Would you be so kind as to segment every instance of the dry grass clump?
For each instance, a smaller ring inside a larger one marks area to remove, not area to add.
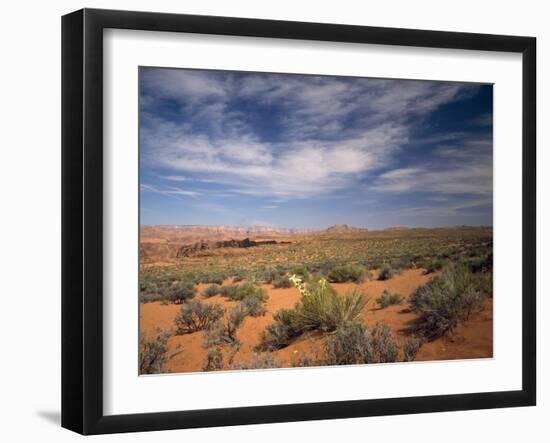
[[[217,284],[213,284],[204,289],[203,294],[206,297],[212,297],[221,294],[222,290],[222,286],[221,286]]]
[[[393,268],[392,266],[388,265],[384,265],[381,270],[378,276],[378,280],[383,281],[388,280],[392,278],[397,274],[398,274],[398,271]]]
[[[332,268],[328,274],[328,281],[332,283],[353,282],[360,283],[370,278],[371,276],[370,272],[362,266],[350,264],[340,265]]]
[[[402,303],[403,299],[403,298],[400,294],[396,293],[392,293],[390,292],[386,289],[384,289],[384,290],[380,297],[376,299],[376,301],[380,306],[381,308],[385,308],[391,305],[400,304]]]
[[[292,283],[290,281],[287,276],[283,275],[284,276],[278,276],[273,282],[273,288],[288,288],[292,287]]]

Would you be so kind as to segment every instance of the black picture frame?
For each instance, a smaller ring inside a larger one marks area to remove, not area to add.
[[[536,38],[525,37],[310,23],[158,13],[83,9],[64,16],[62,20],[62,426],[83,434],[96,434],[311,420],[526,406],[536,405]],[[493,392],[280,405],[120,415],[103,415],[103,302],[102,298],[103,236],[103,146],[103,30],[108,28],[324,41],[522,53],[523,76],[522,119],[523,187],[522,326],[522,390]]]

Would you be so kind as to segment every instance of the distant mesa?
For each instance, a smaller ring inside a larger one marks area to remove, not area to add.
[[[146,237],[153,236],[160,233],[162,237],[178,235],[199,236],[204,237],[233,238],[286,236],[301,235],[317,232],[315,229],[301,229],[277,227],[265,226],[241,226],[219,225],[149,225],[141,227],[142,234]]]
[[[405,226],[405,225],[403,226],[394,226],[385,228],[384,231],[391,231],[406,230],[413,229],[409,226]]]
[[[282,245],[291,243],[291,239],[302,236],[313,236],[327,234],[343,234],[361,232],[368,232],[367,228],[358,228],[343,224],[331,226],[327,229],[314,229],[261,226],[202,225],[141,225],[140,230],[140,256],[144,263],[171,263],[176,259],[209,255],[215,250],[219,250],[223,248],[251,248],[264,245]]]
[[[179,258],[193,256],[215,249],[226,248],[247,248],[265,245],[272,245],[280,243],[274,240],[257,241],[246,238],[242,240],[235,240],[235,239],[220,241],[207,241],[203,240],[189,245],[182,246],[177,252],[176,258]],[[282,243],[289,243],[287,242],[279,242]]]
[[[333,233],[340,234],[349,233],[364,232],[368,232],[368,228],[361,228],[350,226],[346,224],[341,224],[339,225],[333,225],[326,229],[327,234],[328,233]]]

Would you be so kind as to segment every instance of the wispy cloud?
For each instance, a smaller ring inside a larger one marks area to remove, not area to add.
[[[161,178],[165,180],[181,182],[182,181],[187,181],[188,179],[187,177],[178,175],[169,175],[165,176],[161,176]]]
[[[151,185],[145,184],[141,184],[140,187],[142,191],[151,192],[173,197],[182,196],[195,198],[201,195],[200,193],[193,191],[189,191],[174,187],[169,187],[161,188]]]

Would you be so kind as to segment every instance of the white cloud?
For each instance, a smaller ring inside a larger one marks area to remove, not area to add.
[[[370,188],[377,191],[398,193],[421,192],[440,194],[468,194],[484,196],[492,195],[493,185],[491,141],[486,139],[466,139],[462,143],[452,146],[439,148],[429,162],[418,167],[400,168],[387,171],[380,175],[376,183]]]
[[[181,182],[182,181],[187,181],[188,179],[187,177],[178,175],[169,175],[167,176],[161,176],[161,178],[165,179],[165,180]]]
[[[451,202],[444,204],[426,206],[406,207],[400,208],[394,212],[385,210],[384,215],[388,216],[394,214],[402,216],[442,217],[452,217],[456,216],[467,217],[478,217],[486,214],[492,204],[492,197],[483,197],[481,198],[475,198],[453,203]]]
[[[401,126],[384,125],[378,128],[365,131],[360,137],[338,141],[309,140],[290,143],[263,143],[246,136],[241,138],[212,140],[202,135],[187,134],[175,125],[169,129],[165,123],[152,130],[144,130],[144,137],[147,141],[143,159],[151,164],[176,171],[200,176],[201,181],[229,185],[239,192],[248,194],[261,195],[305,197],[310,195],[321,194],[349,186],[359,176],[386,165],[392,154],[406,138],[407,130]]]
[[[175,197],[182,196],[195,198],[201,195],[200,193],[193,191],[189,191],[174,187],[170,187],[160,188],[156,186],[145,184],[141,184],[139,188],[143,191],[147,191],[162,194],[168,196]]]
[[[427,114],[441,106],[471,93],[472,88],[458,83],[337,78],[313,76],[259,75],[235,76],[229,73],[185,70],[153,70],[144,70],[142,103],[145,107],[141,136],[142,159],[145,164],[171,171],[168,180],[179,181],[173,177],[192,177],[206,183],[216,183],[224,185],[233,192],[282,198],[321,195],[354,186],[366,175],[389,167],[402,146],[408,141],[411,117]],[[439,192],[452,192],[466,178],[477,178],[478,182],[466,183],[472,189],[488,189],[480,171],[475,171],[475,165],[468,165],[469,171],[446,171],[447,176],[429,174],[421,168],[394,170],[383,175],[377,189],[389,192],[399,192],[424,186],[435,188],[437,179],[447,178],[447,184],[439,187]],[[276,106],[279,111],[271,124],[277,131],[277,141],[263,138],[251,119],[255,115],[240,112],[239,107],[232,105],[234,100],[251,100],[266,106]],[[179,102],[180,108],[170,120],[163,119],[154,113],[155,101],[168,99]],[[192,191],[164,188],[149,191],[173,195],[197,196]]]

